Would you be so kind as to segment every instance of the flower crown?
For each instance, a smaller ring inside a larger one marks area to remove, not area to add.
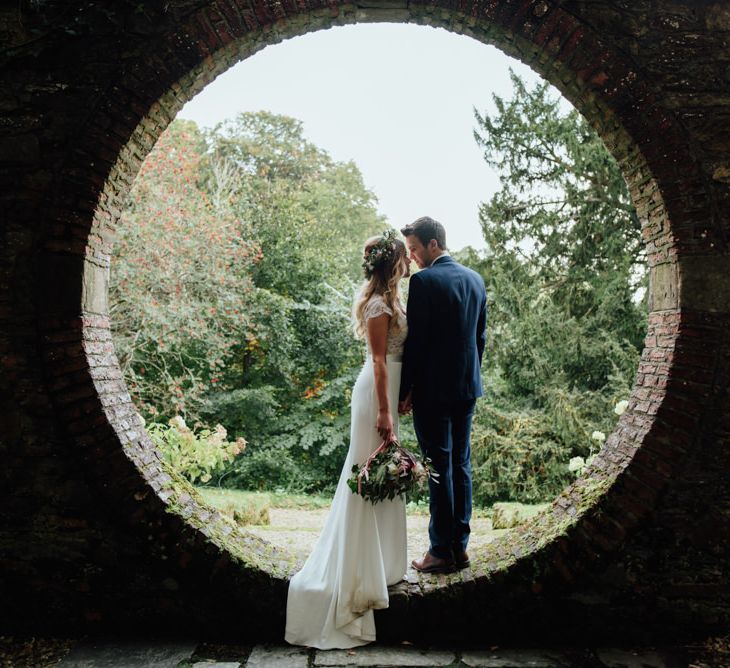
[[[395,244],[393,243],[397,237],[397,232],[393,229],[385,231],[380,239],[374,245],[369,248],[362,265],[364,272],[366,278],[371,278],[377,266],[393,258],[395,254]]]

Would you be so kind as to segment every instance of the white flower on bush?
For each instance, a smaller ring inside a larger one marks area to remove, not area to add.
[[[570,459],[568,466],[569,471],[574,472],[579,471],[585,467],[585,461],[582,456],[577,456]]]
[[[212,432],[208,438],[210,445],[214,447],[218,448],[222,446],[226,443],[227,433],[226,429],[221,425],[217,424]]]
[[[232,449],[231,454],[236,455],[242,453],[246,449],[247,443],[246,439],[242,437],[238,437],[234,443],[235,447]]]
[[[614,409],[614,413],[620,416],[621,415],[625,412],[628,406],[628,401],[626,400],[621,400],[615,405]]]
[[[170,419],[169,424],[179,430],[186,430],[187,426],[182,416],[178,415]]]
[[[396,476],[394,475],[398,475],[399,471],[399,466],[395,463],[392,462],[387,465],[387,472],[391,475]]]
[[[599,443],[603,443],[606,439],[606,435],[603,432],[596,430],[592,432],[591,438]]]

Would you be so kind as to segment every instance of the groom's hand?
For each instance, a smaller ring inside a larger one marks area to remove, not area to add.
[[[412,396],[410,391],[405,398],[401,401],[399,403],[398,407],[398,411],[400,415],[404,415],[410,413],[412,409]]]

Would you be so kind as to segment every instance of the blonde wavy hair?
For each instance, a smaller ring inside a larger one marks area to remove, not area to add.
[[[403,275],[402,263],[406,255],[406,246],[400,239],[393,239],[394,250],[392,256],[380,262],[373,268],[371,277],[364,283],[353,305],[353,327],[356,335],[360,338],[365,338],[366,332],[366,326],[363,314],[366,305],[373,295],[382,295],[386,304],[393,312],[392,326],[396,332],[402,327],[402,318],[397,316],[405,316],[405,310],[401,301],[398,283]],[[362,256],[366,257],[373,246],[383,239],[382,234],[369,238],[365,243]]]

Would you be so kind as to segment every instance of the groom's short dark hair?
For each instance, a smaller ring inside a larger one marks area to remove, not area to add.
[[[415,235],[424,246],[427,246],[431,239],[435,239],[440,250],[447,250],[446,241],[446,234],[444,226],[437,221],[427,216],[424,216],[407,225],[400,230],[404,237]]]

